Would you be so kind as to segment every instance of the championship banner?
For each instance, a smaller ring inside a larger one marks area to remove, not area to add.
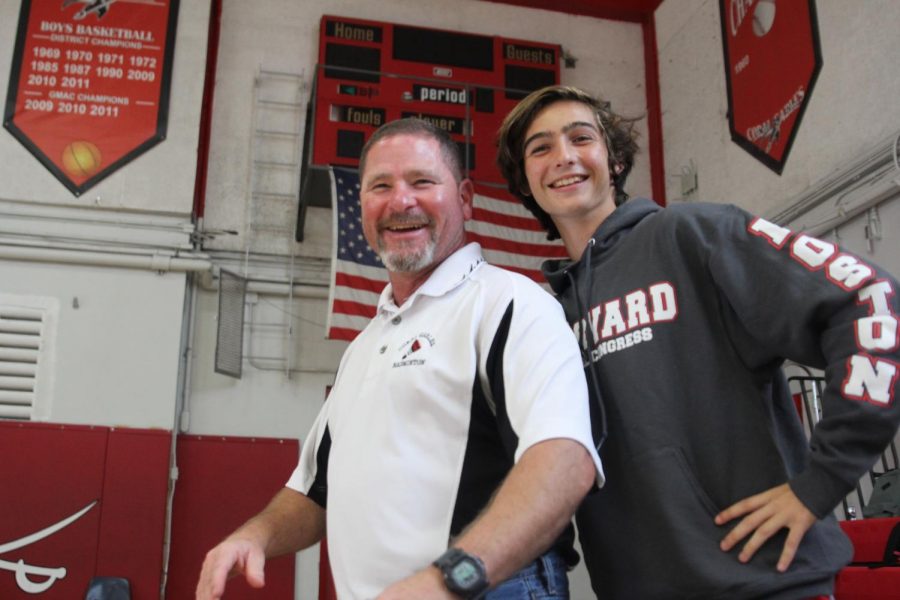
[[[21,8],[3,124],[76,197],[165,138],[167,128],[170,82],[179,0],[23,0]]]
[[[818,35],[814,0],[720,0],[720,12],[728,93],[729,121],[732,140],[776,173],[781,173],[822,64]]]

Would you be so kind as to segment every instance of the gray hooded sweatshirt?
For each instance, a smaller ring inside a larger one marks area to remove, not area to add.
[[[608,484],[588,497],[575,517],[594,592],[603,600],[805,598],[832,592],[834,574],[852,558],[852,548],[831,513],[895,435],[900,417],[900,402],[895,401],[900,363],[897,320],[899,296],[894,278],[831,244],[776,226],[730,205],[690,204],[662,209],[650,200],[635,199],[620,206],[598,229],[580,261],[548,261],[543,270],[582,346],[591,395],[594,432],[600,437],[603,406],[609,435],[600,451]],[[775,571],[788,530],[773,536],[746,565],[736,560],[743,543],[727,554],[717,545],[740,520],[716,527],[713,516],[737,501],[785,483],[820,520],[807,532],[787,573]],[[826,371],[823,418],[808,442],[781,367],[785,358]]]

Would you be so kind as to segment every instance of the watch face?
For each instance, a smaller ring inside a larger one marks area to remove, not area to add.
[[[451,547],[433,563],[443,574],[447,588],[459,596],[466,599],[477,598],[489,587],[489,583],[484,566],[480,559],[466,553],[460,549]]]
[[[467,560],[463,560],[452,567],[452,579],[460,586],[464,588],[469,588],[478,584],[480,577],[479,571],[473,563]]]

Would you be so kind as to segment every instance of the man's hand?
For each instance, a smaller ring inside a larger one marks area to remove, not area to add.
[[[219,600],[224,593],[225,584],[229,576],[243,574],[250,587],[259,588],[265,586],[264,565],[266,558],[276,557],[295,552],[308,547],[322,539],[325,529],[325,510],[305,495],[290,488],[282,488],[273,498],[263,511],[253,517],[207,554],[202,567],[196,592],[196,600]]]
[[[459,600],[445,586],[441,572],[435,566],[430,566],[410,576],[393,584],[379,595],[377,600]]]
[[[788,569],[805,534],[817,519],[796,496],[786,483],[759,494],[741,500],[720,513],[715,518],[716,525],[722,525],[736,518],[743,517],[736,527],[721,541],[720,548],[724,551],[729,551],[741,540],[752,534],[737,558],[745,564],[767,540],[783,528],[787,528],[789,532],[777,565],[777,570],[783,572]]]
[[[265,584],[264,571],[265,555],[263,549],[253,542],[242,539],[227,539],[207,553],[202,568],[196,592],[196,600],[217,600],[223,597],[226,581],[231,575],[243,574],[251,587],[262,588]]]

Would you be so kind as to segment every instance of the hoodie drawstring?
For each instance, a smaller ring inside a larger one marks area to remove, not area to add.
[[[587,349],[582,345],[581,351],[589,374],[589,381],[595,396],[600,418],[600,430],[598,439],[596,443],[596,448],[599,454],[600,450],[608,435],[605,406],[600,391],[596,371],[592,359],[592,351],[595,346],[595,341],[589,313],[585,309],[585,302],[581,297],[580,291],[570,271],[566,270],[566,273],[573,288],[577,311],[584,315],[588,341]],[[586,285],[582,286],[586,291],[589,295],[592,288],[592,271],[590,267],[590,262],[595,239],[591,238],[585,251],[584,258],[585,265],[583,268],[586,272]]]

